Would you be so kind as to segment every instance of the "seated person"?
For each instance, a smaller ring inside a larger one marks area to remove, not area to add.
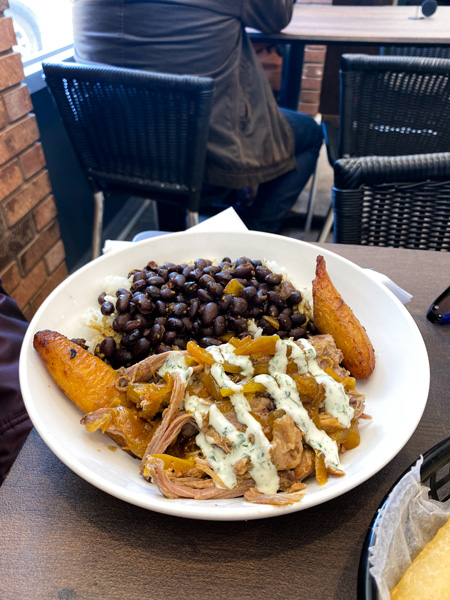
[[[247,223],[252,229],[276,233],[314,170],[322,142],[322,130],[312,117],[278,107],[266,76],[244,27],[252,27],[265,32],[277,32],[289,24],[295,0],[73,0],[73,24],[76,61],[87,63],[99,63],[123,67],[182,74],[209,76],[215,79],[215,91],[207,152],[205,182],[210,186],[232,189],[257,188],[251,216]]]
[[[1,286],[0,278],[0,484],[2,483],[19,452],[32,426],[24,406],[20,390],[19,379],[19,357],[23,338],[27,328],[27,321],[20,311],[15,301],[7,295]]]

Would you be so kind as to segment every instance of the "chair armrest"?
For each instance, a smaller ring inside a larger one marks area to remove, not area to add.
[[[333,166],[336,161],[339,157],[338,150],[338,138],[339,132],[338,127],[329,121],[322,122],[322,126],[327,152],[328,159],[331,166]]]

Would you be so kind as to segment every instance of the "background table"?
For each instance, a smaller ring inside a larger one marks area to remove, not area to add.
[[[52,454],[33,430],[0,491],[0,599],[5,600],[31,599],[36,600],[167,600],[177,598],[181,600],[227,600],[236,597],[241,600],[294,598],[302,600],[351,600],[356,597],[357,570],[362,544],[374,512],[387,491],[404,470],[422,453],[450,434],[450,376],[449,361],[450,325],[441,327],[426,321],[425,314],[430,304],[450,283],[450,253],[386,249],[327,244],[323,245],[365,267],[371,267],[386,274],[415,296],[407,306],[424,338],[431,362],[431,385],[429,398],[422,420],[413,436],[396,458],[371,479],[344,495],[320,506],[281,517],[247,522],[221,522],[195,521],[162,515],[127,504],[100,491],[75,475]]]
[[[450,7],[439,6],[435,14],[427,19],[410,19],[416,15],[417,7],[413,6],[344,6],[322,5],[294,5],[293,15],[290,24],[279,34],[265,34],[249,30],[251,36],[254,41],[282,44],[286,45],[284,51],[282,81],[279,104],[297,111],[300,90],[303,64],[303,52],[305,44],[334,45],[381,46],[385,45],[404,46],[450,46]]]

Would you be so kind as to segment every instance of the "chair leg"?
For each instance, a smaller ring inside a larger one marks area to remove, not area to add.
[[[187,212],[189,227],[192,227],[198,224],[199,222],[199,215],[197,211],[194,212],[194,211],[187,210]]]
[[[94,201],[95,205],[94,212],[94,219],[92,239],[92,259],[99,257],[101,252],[102,230],[103,221],[104,203],[104,196],[103,192],[99,191],[94,194]]]
[[[307,215],[304,230],[304,232],[309,232],[311,227],[312,220],[314,211],[314,206],[316,198],[318,181],[318,164],[316,164],[315,170],[312,176],[311,186],[308,200]]]
[[[317,242],[322,243],[326,242],[326,240],[330,232],[333,225],[334,220],[334,216],[333,207],[331,204],[327,214],[326,219],[321,231],[317,240]]]

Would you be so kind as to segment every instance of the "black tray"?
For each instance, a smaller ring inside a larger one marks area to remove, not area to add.
[[[429,497],[441,502],[450,498],[450,438],[447,438],[423,454],[424,459],[421,468],[421,482],[430,487]],[[417,459],[402,475],[392,487],[381,503],[371,523],[364,542],[359,565],[358,576],[358,587],[357,594],[358,600],[378,600],[379,596],[375,583],[369,572],[369,548],[374,544],[376,535],[374,531],[380,517],[380,510],[385,507],[387,501],[390,495],[398,483],[409,470],[416,464]]]

